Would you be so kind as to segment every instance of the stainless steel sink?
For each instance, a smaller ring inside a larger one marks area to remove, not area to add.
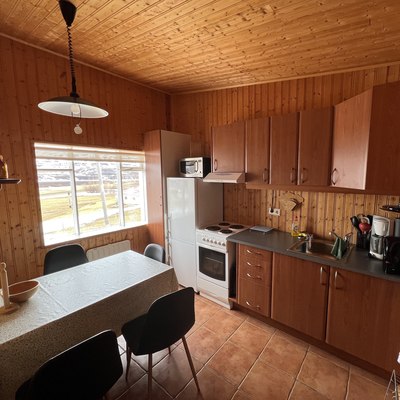
[[[307,249],[307,243],[304,239],[294,243],[288,249],[288,251],[292,251],[298,253],[302,253],[317,257],[320,257],[326,259],[335,260],[339,260],[331,254],[334,245],[333,241],[324,240],[320,239],[311,239],[311,249]],[[350,244],[347,249],[344,255],[340,260],[342,261],[346,261],[351,252],[351,251],[354,246]]]

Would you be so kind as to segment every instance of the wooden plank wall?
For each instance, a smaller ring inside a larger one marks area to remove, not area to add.
[[[106,108],[110,114],[106,119],[82,121],[83,134],[78,136],[73,133],[74,124],[71,119],[50,114],[39,110],[37,106],[39,101],[69,93],[70,89],[67,60],[57,56],[0,36],[0,90],[2,94],[0,101],[0,152],[8,163],[10,177],[19,177],[23,181],[18,185],[6,185],[0,192],[0,261],[6,261],[10,283],[41,275],[44,255],[47,249],[44,247],[40,230],[41,221],[33,153],[33,143],[37,141],[141,150],[143,146],[143,132],[155,129],[167,129],[166,107],[168,96],[95,69],[80,65],[76,66],[78,92],[83,97]],[[131,240],[132,248],[141,252],[148,241],[147,226],[89,238],[78,241],[86,249],[126,239]]]
[[[294,112],[307,109],[320,108],[336,104],[357,94],[375,85],[400,80],[400,65],[332,75],[235,88],[215,91],[171,96],[171,129],[191,134],[202,155],[211,155],[211,127],[249,119]],[[246,189],[245,185],[224,184],[224,219],[251,225],[255,224],[268,225],[284,231],[290,231],[292,222],[297,216],[301,229],[325,238],[333,228],[341,235],[353,230],[348,218],[359,213],[380,215],[396,218],[397,214],[383,212],[379,209],[382,204],[398,204],[400,198],[382,195],[373,195],[314,192],[295,192],[304,198],[303,206],[294,212],[284,213],[279,217],[270,217],[266,210],[274,204],[279,208],[279,197],[287,192],[262,189]]]

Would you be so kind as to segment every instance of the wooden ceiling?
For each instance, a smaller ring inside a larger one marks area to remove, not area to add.
[[[74,0],[78,10],[72,30],[75,59],[168,93],[208,90],[303,77],[357,69],[400,62],[400,0],[394,0],[262,0]],[[56,0],[2,0],[0,4],[0,33],[4,34],[63,55],[67,54],[67,39],[65,25]]]

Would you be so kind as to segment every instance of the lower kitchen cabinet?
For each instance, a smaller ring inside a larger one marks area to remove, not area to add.
[[[331,272],[326,341],[331,345],[388,371],[398,368],[397,359],[400,349],[400,292],[398,283],[372,277],[343,270],[332,268]]]
[[[312,262],[276,253],[274,252],[272,272],[272,289],[271,318],[281,323],[317,339],[324,340],[325,336],[329,275],[329,267]]]
[[[268,317],[270,316],[270,297],[271,275],[271,271],[272,253],[268,251],[262,250],[244,245],[238,245],[237,251],[238,267],[238,303],[243,306]]]

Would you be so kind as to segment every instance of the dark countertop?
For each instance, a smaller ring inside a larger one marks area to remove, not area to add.
[[[354,247],[346,260],[331,260],[303,253],[287,250],[291,245],[300,239],[291,236],[289,233],[276,230],[265,233],[248,229],[229,236],[227,240],[234,243],[243,244],[270,251],[311,261],[325,265],[342,269],[400,283],[400,275],[385,274],[383,270],[382,261],[368,257],[368,251]]]

